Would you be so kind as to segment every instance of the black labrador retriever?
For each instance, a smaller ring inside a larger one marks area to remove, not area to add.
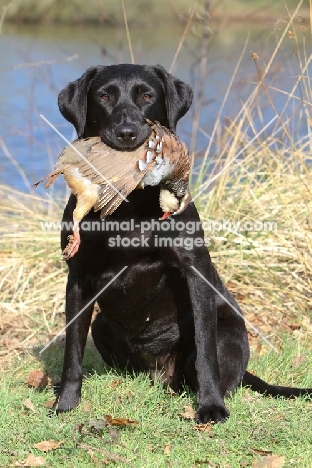
[[[82,360],[95,300],[101,309],[92,325],[92,335],[97,348],[108,365],[117,365],[135,371],[144,371],[161,379],[177,393],[185,384],[198,392],[197,420],[203,423],[210,421],[224,421],[229,415],[224,403],[224,397],[243,383],[260,392],[288,397],[303,394],[312,394],[312,389],[300,389],[272,386],[246,371],[249,357],[248,339],[244,320],[234,309],[239,310],[239,306],[222,282],[211,261],[200,225],[198,212],[192,202],[185,210],[165,225],[160,225],[159,186],[134,191],[110,217],[116,229],[113,233],[106,229],[87,229],[95,221],[99,221],[99,214],[92,211],[85,217],[81,227],[81,243],[78,253],[68,261],[69,272],[66,293],[66,318],[67,324],[65,356],[59,395],[54,406],[57,412],[69,411],[79,403],[82,383]],[[73,124],[80,138],[100,135],[103,142],[119,150],[130,150],[140,146],[150,133],[150,127],[145,120],[158,121],[174,133],[178,120],[189,110],[193,95],[190,86],[170,74],[161,66],[151,66],[122,64],[109,66],[97,66],[90,68],[77,80],[69,84],[59,95],[59,108],[64,117]],[[63,221],[71,222],[76,200],[72,194],[64,211]],[[61,237],[62,250],[66,247],[69,231],[64,228]],[[182,229],[188,222],[197,227],[190,235]],[[159,243],[161,237],[167,242]]]

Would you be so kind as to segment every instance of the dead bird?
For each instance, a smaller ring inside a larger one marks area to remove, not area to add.
[[[111,215],[133,190],[143,188],[147,185],[154,186],[160,184],[160,206],[163,212],[162,220],[181,213],[187,206],[191,198],[188,186],[190,167],[189,155],[186,145],[167,129],[156,122],[148,121],[153,131],[144,144],[135,150],[127,152],[118,151],[104,144],[99,137],[93,137],[75,140],[69,145],[65,147],[59,156],[53,171],[32,186],[35,187],[46,179],[45,188],[48,188],[61,173],[67,184],[78,199],[73,215],[73,234],[67,238],[69,242],[62,254],[66,260],[74,256],[80,246],[79,222],[93,208],[95,212],[101,210],[100,218]]]

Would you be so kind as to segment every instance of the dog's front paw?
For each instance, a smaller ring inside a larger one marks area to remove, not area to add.
[[[208,405],[199,407],[195,418],[198,423],[207,424],[205,423],[212,422],[225,422],[225,420],[229,417],[229,413],[225,406],[221,405],[211,404],[213,405]]]
[[[70,411],[76,407],[79,403],[80,401],[80,397],[72,396],[71,394],[70,398],[62,397],[57,397],[51,409],[51,413],[56,413],[56,414]]]

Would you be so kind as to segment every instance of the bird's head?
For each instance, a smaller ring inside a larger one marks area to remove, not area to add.
[[[191,200],[191,196],[188,185],[188,181],[184,180],[179,180],[175,181],[171,180],[167,180],[162,183],[160,189],[160,195],[159,199],[161,208],[164,213],[161,219],[166,219],[172,215],[177,215],[183,212],[186,208]]]

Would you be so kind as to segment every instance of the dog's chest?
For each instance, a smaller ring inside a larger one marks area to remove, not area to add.
[[[106,319],[111,326],[127,339],[133,341],[138,344],[146,344],[150,342],[166,341],[170,342],[175,339],[178,332],[178,307],[168,277],[168,272],[157,263],[153,264],[129,266],[125,271],[122,278],[118,278],[104,294],[98,300],[101,309]]]

